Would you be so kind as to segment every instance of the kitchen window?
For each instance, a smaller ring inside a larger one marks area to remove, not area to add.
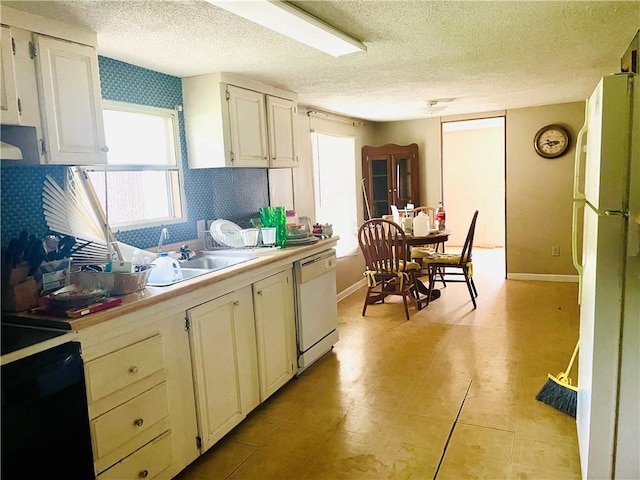
[[[358,249],[357,238],[357,218],[355,166],[355,138],[350,136],[343,136],[324,134],[313,131],[312,136],[316,214],[316,218],[319,223],[332,223],[334,235],[340,236],[336,249],[336,253],[338,257],[349,255]]]
[[[108,146],[107,165],[86,167],[112,229],[128,230],[180,222],[186,217],[178,111],[168,109],[103,100],[103,113],[106,141]]]

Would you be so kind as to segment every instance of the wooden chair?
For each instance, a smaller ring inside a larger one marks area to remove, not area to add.
[[[475,300],[478,295],[477,290],[472,275],[472,250],[478,211],[476,210],[473,216],[461,254],[449,254],[436,252],[423,259],[423,263],[426,263],[429,279],[429,297],[433,289],[436,275],[440,276],[445,286],[447,282],[465,282],[469,291],[474,308],[478,307]]]
[[[420,265],[410,261],[408,247],[405,234],[399,225],[391,221],[378,218],[367,220],[358,230],[358,241],[365,260],[366,268],[364,274],[367,278],[368,285],[362,313],[364,317],[368,305],[379,302],[384,303],[384,299],[389,295],[402,295],[406,318],[409,319],[408,301],[412,302],[419,311],[421,308],[420,295],[416,286],[416,276],[420,271]]]
[[[426,263],[423,259],[436,252],[444,253],[444,241],[436,244],[430,245],[416,246],[412,247],[411,259],[426,268]],[[429,229],[435,229],[435,207],[427,206],[422,206],[414,209],[413,212],[415,218],[421,211],[429,216]],[[440,280],[444,285],[444,279],[442,275],[440,275]]]
[[[421,212],[423,212],[429,216],[430,222],[430,228],[433,229],[434,227],[434,219],[435,209],[434,207],[426,206],[422,206],[413,209],[413,213],[414,217],[416,216]]]

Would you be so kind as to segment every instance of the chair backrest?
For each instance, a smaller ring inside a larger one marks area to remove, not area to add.
[[[370,270],[382,273],[392,273],[400,271],[400,267],[410,254],[406,241],[406,237],[401,227],[397,224],[391,221],[379,218],[373,218],[363,223],[359,229],[358,234],[358,241],[365,260],[366,266]]]
[[[434,227],[434,220],[435,208],[430,206],[423,206],[415,208],[414,207],[413,213],[414,217],[418,215],[421,212],[423,212],[429,216],[429,221],[430,225],[429,226],[432,230]]]
[[[472,258],[472,250],[475,231],[477,217],[479,213],[477,209],[474,213],[468,232],[461,254],[460,264],[471,262]]]

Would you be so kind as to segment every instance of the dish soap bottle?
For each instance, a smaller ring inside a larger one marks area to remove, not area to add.
[[[434,213],[434,225],[439,231],[443,231],[445,228],[446,213],[442,202],[439,202],[437,207]]]

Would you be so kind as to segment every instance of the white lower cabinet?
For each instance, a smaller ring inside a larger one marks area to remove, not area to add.
[[[166,432],[121,462],[97,477],[97,480],[137,480],[150,478],[159,478],[161,473],[166,472],[172,463],[172,458],[171,431]]]
[[[201,439],[201,452],[205,452],[238,424],[257,406],[295,375],[296,355],[294,308],[292,274],[288,269],[187,310],[199,432]]]
[[[116,479],[120,480],[145,478],[170,479],[198,457],[197,428],[188,334],[185,330],[184,307],[172,315],[165,306],[158,305],[128,316],[81,330],[79,334],[82,345],[95,473],[98,479]]]
[[[257,406],[260,402],[258,387],[256,345],[251,288],[247,286],[188,310],[187,314],[190,324],[190,336],[199,427],[202,443],[200,451],[204,452],[245,418],[248,412]]]
[[[239,281],[222,282],[96,325],[78,330],[82,346],[95,472],[99,480],[147,478],[171,479],[246,418],[249,413],[290,380],[296,373],[295,309],[292,264],[257,273],[252,272]]]
[[[253,293],[260,379],[260,398],[264,401],[293,377],[296,371],[295,309],[294,304],[292,275],[291,270],[286,270],[253,284]]]

